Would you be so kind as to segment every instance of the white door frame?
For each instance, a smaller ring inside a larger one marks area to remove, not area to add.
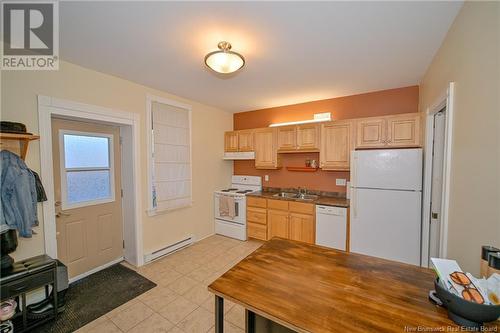
[[[122,187],[124,191],[123,203],[124,217],[123,221],[124,225],[123,234],[125,242],[124,256],[127,261],[136,266],[144,265],[141,213],[141,196],[140,179],[141,175],[140,164],[140,138],[139,134],[140,122],[139,114],[117,110],[39,95],[38,100],[38,107],[40,142],[41,177],[44,181],[47,199],[43,204],[43,214],[45,253],[53,258],[58,258],[57,250],[53,168],[52,141],[52,125],[51,120],[54,116],[62,118],[111,124],[120,127],[120,134],[123,138],[122,161],[126,161],[122,170]]]
[[[446,258],[447,254],[448,230],[449,202],[451,171],[454,106],[454,95],[455,83],[451,82],[445,93],[442,94],[432,106],[427,107],[425,119],[426,123],[425,140],[424,176],[422,226],[422,246],[421,265],[427,267],[430,265],[428,258],[429,254],[429,235],[430,229],[429,220],[431,208],[432,162],[432,155],[434,131],[433,118],[435,114],[445,108],[446,119],[445,132],[443,175],[443,182],[442,205],[440,214],[441,218],[440,239],[439,257]]]

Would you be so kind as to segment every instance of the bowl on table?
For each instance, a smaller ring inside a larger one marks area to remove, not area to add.
[[[500,316],[500,305],[492,305],[480,304],[466,300],[450,292],[439,283],[439,279],[436,279],[434,283],[436,292],[444,307],[446,307],[448,311],[448,317],[457,324],[465,327],[474,328],[480,328],[485,323],[497,320]]]

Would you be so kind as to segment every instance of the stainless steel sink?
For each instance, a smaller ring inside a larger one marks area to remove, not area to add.
[[[318,199],[320,197],[316,195],[303,194],[301,194],[297,196],[298,199],[303,200],[313,201]]]
[[[291,198],[298,198],[299,193],[285,192],[281,192],[273,195],[274,197]]]
[[[312,195],[300,193],[286,192],[281,192],[273,195],[275,197],[288,198],[293,199],[297,199],[307,201],[313,201],[319,198],[318,197],[317,195]]]

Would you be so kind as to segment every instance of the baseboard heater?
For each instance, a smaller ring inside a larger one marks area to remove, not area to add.
[[[155,260],[159,258],[170,254],[181,249],[186,247],[190,245],[194,242],[194,237],[193,235],[189,236],[189,237],[172,244],[149,254],[144,255],[144,262],[147,263],[151,261]]]

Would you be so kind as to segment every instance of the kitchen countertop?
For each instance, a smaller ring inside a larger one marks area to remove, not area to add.
[[[306,200],[298,198],[275,197],[274,195],[279,192],[271,191],[258,191],[260,192],[255,192],[247,194],[247,196],[258,197],[269,199],[278,200],[292,201],[308,203],[313,203],[317,205],[322,205],[339,207],[348,208],[351,200],[341,197],[329,196],[319,195],[318,199],[314,200]]]

